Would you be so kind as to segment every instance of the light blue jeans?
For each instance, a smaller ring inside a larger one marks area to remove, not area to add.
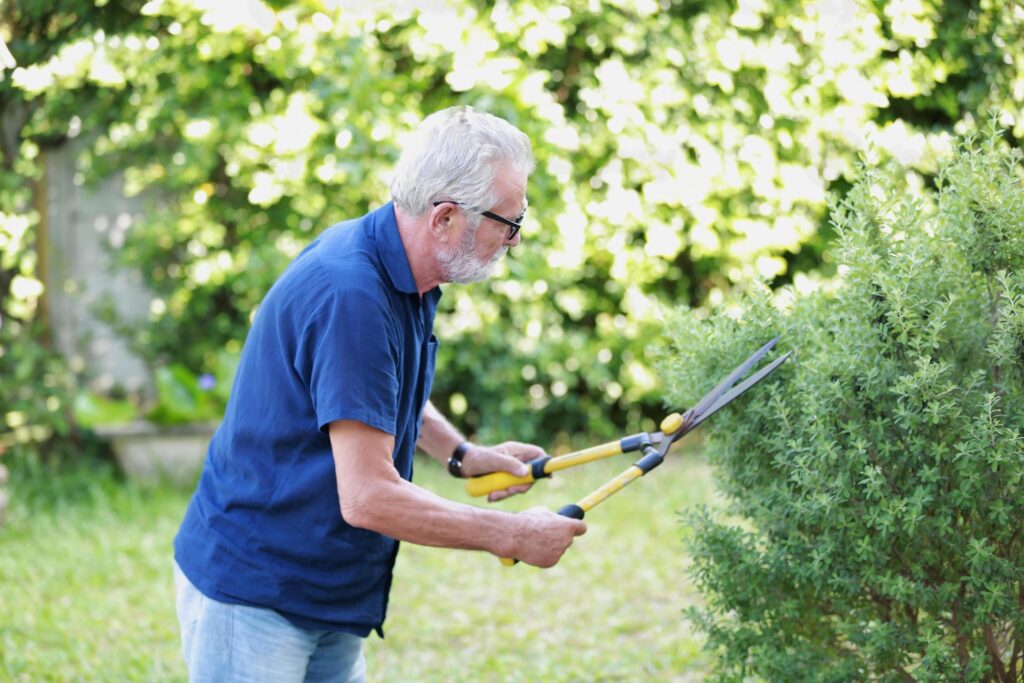
[[[362,650],[362,638],[343,632],[300,629],[273,610],[219,602],[203,595],[187,578],[175,561],[174,565],[177,614],[181,628],[182,648],[191,683],[365,683],[365,662]]]

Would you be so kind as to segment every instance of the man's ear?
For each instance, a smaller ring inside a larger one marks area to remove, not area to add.
[[[457,226],[459,215],[457,211],[457,206],[451,203],[442,203],[432,208],[428,220],[428,228],[436,241],[443,242],[447,242],[453,231]]]

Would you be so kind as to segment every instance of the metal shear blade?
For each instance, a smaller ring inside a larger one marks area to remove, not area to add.
[[[780,337],[775,337],[755,352],[701,399],[698,403],[683,414],[683,424],[672,436],[672,442],[677,440],[700,425],[705,420],[740,396],[767,376],[792,355],[792,350],[779,357],[737,385],[734,384],[744,375],[776,345]]]

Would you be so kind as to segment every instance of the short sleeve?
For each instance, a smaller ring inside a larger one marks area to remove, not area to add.
[[[352,288],[333,293],[307,325],[299,345],[295,366],[309,390],[319,428],[325,431],[330,423],[337,420],[355,420],[392,435],[396,435],[400,387],[398,379],[399,358],[397,358],[399,341],[388,311],[388,304],[384,298],[364,289]]]

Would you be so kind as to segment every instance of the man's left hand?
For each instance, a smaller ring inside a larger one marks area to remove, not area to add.
[[[544,450],[538,446],[514,441],[508,441],[495,446],[474,446],[468,451],[463,459],[463,474],[467,477],[477,476],[502,471],[518,476],[526,476],[529,472],[529,468],[523,464],[544,455]],[[523,493],[531,488],[533,483],[513,486],[503,490],[491,492],[488,496],[488,502],[495,502],[515,494]]]

